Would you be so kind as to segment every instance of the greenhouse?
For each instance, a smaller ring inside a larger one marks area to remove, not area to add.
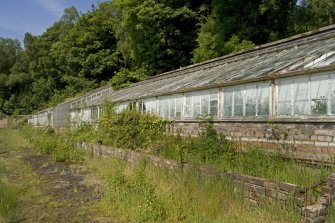
[[[97,122],[100,115],[103,102],[107,100],[117,104],[117,112],[130,108],[136,108],[144,113],[151,113],[170,120],[175,120],[173,128],[181,130],[185,134],[196,135],[198,131],[197,120],[201,115],[209,115],[213,117],[217,129],[227,135],[228,138],[244,142],[260,144],[273,143],[287,143],[293,145],[295,151],[304,157],[315,158],[315,154],[322,154],[317,158],[333,156],[335,150],[335,26],[330,26],[315,31],[295,36],[240,52],[189,66],[155,76],[146,80],[117,91],[107,90],[103,93],[92,92],[83,97],[75,99],[68,103],[69,118],[71,123],[92,122]],[[56,119],[55,107],[53,113],[53,123]],[[268,129],[274,126],[278,133],[274,134],[274,128]]]

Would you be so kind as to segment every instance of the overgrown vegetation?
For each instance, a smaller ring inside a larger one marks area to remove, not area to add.
[[[218,171],[230,171],[280,181],[293,183],[305,187],[321,181],[334,169],[321,165],[317,168],[288,160],[284,158],[279,154],[268,154],[262,150],[255,148],[250,148],[243,152],[233,143],[227,140],[224,135],[217,132],[210,117],[205,117],[199,120],[200,134],[196,137],[185,136],[179,133],[171,134],[165,131],[166,124],[174,125],[148,113],[143,115],[134,110],[126,110],[117,114],[112,104],[106,103],[99,127],[95,128],[88,124],[84,124],[61,135],[55,135],[52,129],[32,129],[26,126],[22,128],[22,132],[30,139],[31,143],[43,153],[50,154],[58,161],[82,159],[86,157],[76,149],[76,143],[82,141],[105,144],[126,149],[138,150],[178,161],[182,163],[189,163],[203,166],[214,173]],[[240,205],[246,205],[243,200],[232,193],[230,184],[214,176],[202,177],[195,170],[185,169],[180,172],[170,172],[157,168],[153,168],[144,161],[135,167],[130,167],[119,161],[111,159],[103,161],[89,160],[94,170],[101,174],[109,183],[103,206],[109,213],[112,209],[120,221],[135,222],[166,222],[170,221],[185,222],[229,222],[227,216],[236,218],[239,223],[243,217],[249,218],[249,216],[240,216],[233,210],[227,214],[220,214],[227,198],[239,211]],[[266,205],[256,208],[260,216],[269,211],[263,216],[279,222],[284,222],[298,217],[289,211],[284,211],[279,215],[274,214],[274,205]],[[319,188],[309,192],[309,203],[313,203],[320,193]],[[247,206],[251,214],[255,207]],[[256,218],[252,215],[250,222],[256,222]],[[196,205],[185,206],[193,201]],[[200,201],[204,201],[207,205],[202,205]],[[194,193],[200,193],[196,197]]]
[[[280,205],[275,203],[269,204],[265,202],[259,206],[255,206],[244,200],[242,194],[234,193],[229,181],[227,182],[215,176],[209,176],[203,177],[199,175],[193,170],[188,170],[182,173],[151,166],[145,160],[134,166],[127,165],[122,161],[111,158],[102,160],[89,160],[91,168],[108,182],[107,194],[102,202],[101,207],[111,216],[115,216],[119,222],[223,222],[231,223],[238,222],[259,222],[260,219],[265,222],[300,222],[300,217],[298,213],[281,208]]]
[[[1,221],[1,217],[2,217],[9,222],[13,219],[17,205],[17,192],[15,188],[13,186],[8,183],[4,175],[4,165],[1,159],[0,160],[0,223]]]
[[[146,149],[150,146],[158,143],[163,137],[164,130],[165,126],[165,121],[156,116],[148,114],[140,115],[142,114],[135,110],[127,110],[117,114],[114,110],[113,104],[106,102],[104,106],[104,113],[101,119],[98,131],[102,141],[105,144],[128,149]]]
[[[10,222],[13,220],[18,203],[17,198],[17,191],[15,186],[9,183],[5,174],[6,169],[5,162],[5,161],[1,155],[2,154],[7,153],[11,148],[12,143],[10,143],[13,138],[13,136],[12,136],[6,132],[0,129],[0,223],[2,217],[5,221]],[[16,141],[16,143],[21,143],[18,141]]]
[[[53,130],[54,129],[49,128],[43,129],[34,129],[28,126],[21,127],[21,131],[29,141],[33,147],[37,149],[44,154],[48,154],[52,155],[55,161],[80,160],[84,154],[76,149],[76,143],[83,140],[84,138],[89,140],[91,135],[92,126],[84,125],[80,128],[76,129],[73,131],[69,131],[64,135],[56,135]]]

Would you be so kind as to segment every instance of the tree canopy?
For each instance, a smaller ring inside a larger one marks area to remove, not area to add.
[[[132,83],[143,80],[148,77],[194,63],[242,50],[331,24],[335,23],[335,4],[333,0],[201,0],[115,0],[100,3],[89,11],[85,13],[79,13],[74,6],[64,10],[64,15],[51,26],[47,28],[43,34],[38,36],[26,33],[24,37],[24,49],[17,40],[0,37],[0,115],[27,114],[46,107],[55,105],[68,97],[72,97],[81,92],[105,85],[110,85],[117,89],[128,86]]]

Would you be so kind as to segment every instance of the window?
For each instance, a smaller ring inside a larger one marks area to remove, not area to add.
[[[186,99],[185,110],[185,117],[188,118],[196,118],[202,114],[207,115],[209,114],[213,116],[213,117],[217,117],[218,113],[218,97],[219,89],[212,89],[210,90],[206,90],[194,92],[190,92],[185,94]]]
[[[309,114],[309,78],[304,78],[295,79],[293,82],[293,96],[294,114],[297,115],[305,115]]]
[[[279,81],[277,82],[278,90],[278,94],[277,92],[278,97],[277,102],[277,114],[280,115],[291,115],[292,113],[292,99],[293,89],[292,91],[293,85],[291,80],[282,80],[284,81]]]
[[[335,74],[331,74],[333,75],[330,75],[330,92],[329,97],[328,101],[329,99],[330,109],[329,114],[335,114]]]
[[[302,115],[329,115],[334,114],[335,110],[335,75],[324,74],[320,75],[307,76],[296,78],[289,78],[276,81],[278,87],[277,104],[277,113],[279,116]]]
[[[91,110],[91,115],[90,119],[93,121],[94,121],[98,120],[99,116],[98,118],[98,107],[92,107]]]
[[[161,116],[163,118],[170,118],[179,119],[181,118],[182,100],[182,95],[178,95],[180,94],[176,95],[164,96],[158,98],[159,104],[159,116]]]
[[[328,100],[327,100],[329,93],[329,86],[328,75],[322,75],[324,76],[319,76],[311,77],[311,114],[314,115],[325,115],[327,114],[328,106]]]
[[[211,90],[210,91],[210,95],[209,114],[214,117],[217,117],[218,115],[218,99],[219,89],[213,89]]]
[[[156,113],[156,99],[154,98],[149,98],[151,99],[147,99],[139,101],[139,111],[143,114],[147,113],[154,114]]]
[[[123,102],[119,104],[115,107],[117,108],[114,110],[118,113],[120,113],[125,110],[129,108],[128,107],[129,103],[127,102]]]
[[[234,92],[233,88],[228,88],[224,90],[224,106],[223,108],[224,112],[224,116],[233,116],[233,92]]]
[[[232,87],[224,88],[224,94],[223,101],[224,99],[223,111],[223,115],[227,117],[234,116],[254,116],[269,115],[269,106],[270,88],[269,83],[261,83],[257,84],[240,85]]]

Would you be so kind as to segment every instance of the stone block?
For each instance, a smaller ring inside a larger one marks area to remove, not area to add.
[[[288,183],[279,183],[280,189],[286,192],[291,193],[295,192],[297,189],[297,185],[292,184]]]
[[[329,206],[331,202],[331,200],[329,196],[323,196],[319,198],[319,203],[325,206]]]
[[[328,144],[330,143],[326,142],[321,141],[323,142],[317,141],[316,141],[314,145],[317,147],[327,147],[330,145]]]
[[[250,192],[251,190],[256,196],[260,196],[264,197],[265,195],[265,188],[260,186],[251,186],[250,188]]]
[[[317,139],[318,141],[323,142],[325,141],[325,136],[318,136]]]
[[[331,176],[327,178],[326,182],[332,187],[334,187],[335,185],[335,178],[334,178]]]
[[[264,181],[264,187],[267,189],[277,190],[281,187],[279,187],[279,183],[275,182],[268,181]]]
[[[326,136],[324,141],[328,142],[332,142],[333,141],[333,137],[329,136]]]
[[[324,223],[325,221],[324,217],[322,215],[321,217],[313,218],[315,219],[310,218],[306,218],[306,219],[303,218],[302,222],[305,223]]]
[[[314,219],[320,216],[323,216],[327,214],[327,207],[323,205],[319,204],[315,204],[317,205],[307,206],[306,209],[306,213],[305,213],[308,218]]]
[[[327,129],[316,129],[315,132],[316,135],[325,135],[323,136],[329,135],[329,130]]]
[[[259,178],[254,177],[250,177],[249,179],[249,183],[254,185],[261,186],[263,187],[264,185],[264,180]]]

